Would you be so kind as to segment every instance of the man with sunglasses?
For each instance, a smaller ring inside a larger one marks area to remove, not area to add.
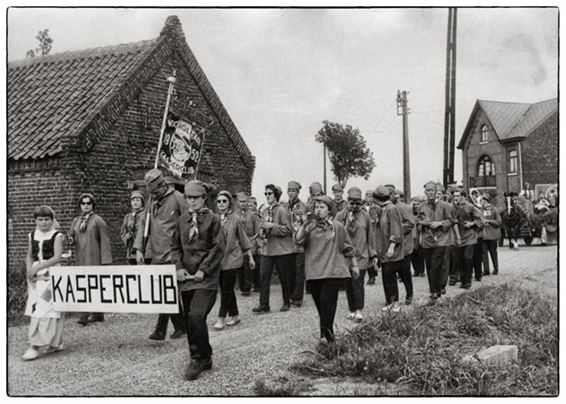
[[[151,195],[151,202],[146,205],[142,218],[142,224],[139,226],[133,248],[135,252],[138,265],[144,265],[144,231],[149,210],[149,237],[148,242],[153,255],[151,265],[166,265],[172,263],[171,250],[171,241],[178,219],[188,208],[187,203],[180,192],[167,185],[162,173],[159,169],[152,169],[146,173],[144,178],[147,188]],[[186,329],[180,307],[178,314],[159,314],[155,329],[148,339],[164,341],[166,334],[169,318],[171,318],[175,331],[169,336],[173,339],[181,338],[186,333]]]
[[[105,221],[98,215],[94,213],[95,203],[95,199],[93,195],[89,193],[84,193],[79,198],[79,206],[83,214],[76,217],[71,224],[69,234],[70,244],[74,245],[75,251],[75,264],[78,266],[92,266],[107,265],[112,263],[111,247],[109,238],[107,234],[107,226]],[[100,322],[104,321],[104,313],[83,313],[78,320],[79,325],[85,326],[90,322]]]
[[[363,316],[362,311],[364,307],[365,292],[364,289],[364,279],[366,271],[368,268],[377,266],[377,253],[375,249],[375,235],[369,214],[362,209],[362,192],[358,187],[353,187],[348,190],[347,208],[339,212],[336,217],[336,221],[342,223],[346,229],[356,252],[355,256],[360,269],[358,277],[346,280],[346,292],[350,314],[346,318],[359,322],[363,320]]]

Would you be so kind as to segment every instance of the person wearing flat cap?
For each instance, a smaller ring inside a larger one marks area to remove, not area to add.
[[[488,253],[490,254],[493,267],[493,274],[497,276],[499,267],[498,264],[498,254],[497,252],[498,242],[501,237],[501,229],[502,219],[499,212],[491,203],[491,196],[485,192],[481,197],[480,202],[482,206],[482,220],[484,224],[482,231],[481,243],[482,249],[483,274],[487,275],[490,274],[490,269]]]
[[[142,221],[136,232],[136,238],[133,245],[138,265],[144,265],[147,256],[148,248],[144,248],[144,237],[146,221],[149,216],[149,236],[147,243],[152,254],[151,265],[166,265],[172,263],[171,250],[171,239],[179,217],[188,209],[188,205],[181,193],[168,186],[161,171],[157,169],[151,169],[145,175],[146,186],[151,196],[150,202],[146,204],[142,216]],[[170,337],[174,339],[182,337],[186,332],[186,327],[184,323],[182,313],[174,314],[159,314],[155,329],[149,337],[152,340],[165,340],[169,317],[174,325],[174,331]]]
[[[95,213],[96,203],[94,196],[90,193],[83,193],[78,200],[82,215],[75,217],[71,223],[68,235],[71,242],[75,249],[75,265],[80,266],[91,266],[108,265],[112,263],[111,245],[107,232],[107,225],[103,218]],[[90,322],[100,322],[104,321],[104,313],[83,313],[77,322],[81,325],[85,326]]]
[[[187,326],[187,336],[190,354],[190,362],[185,371],[184,376],[186,380],[194,380],[204,371],[211,369],[212,365],[212,348],[210,344],[207,323],[207,317],[214,305],[216,300],[222,262],[225,250],[225,239],[220,218],[212,212],[205,206],[208,190],[208,185],[196,180],[188,182],[185,186],[185,195],[188,205],[188,210],[180,216],[175,225],[171,246],[171,256],[177,270],[177,277],[183,309],[184,322]]]
[[[424,186],[427,201],[419,206],[419,213],[417,217],[417,224],[421,230],[421,243],[423,250],[425,261],[430,293],[430,304],[435,304],[437,300],[445,291],[446,281],[448,277],[448,269],[446,264],[449,259],[448,255],[449,251],[448,247],[454,244],[452,227],[455,223],[452,206],[448,203],[443,201],[438,198],[436,183],[429,181]]]
[[[397,276],[402,277],[404,253],[404,242],[402,220],[402,215],[399,208],[392,203],[391,198],[392,193],[390,188],[383,186],[378,186],[374,192],[374,197],[381,209],[377,228],[376,239],[376,248],[379,259],[382,265],[382,279],[386,301],[386,306],[381,310],[397,312],[400,310],[398,303],[399,299],[399,294]]]
[[[261,212],[262,220],[260,235],[260,280],[261,284],[259,304],[251,310],[255,313],[268,313],[270,309],[270,290],[271,278],[274,268],[276,267],[281,286],[283,302],[280,311],[288,311],[290,306],[289,270],[295,249],[292,238],[293,231],[287,209],[279,202],[282,192],[281,188],[272,184],[265,185],[266,208]]]
[[[310,221],[304,213],[303,222],[294,236],[295,242],[304,246],[305,250],[305,274],[308,286],[319,316],[319,325],[321,342],[325,339],[327,343],[333,343],[335,339],[333,326],[336,312],[339,291],[342,286],[353,277],[358,277],[360,273],[357,261],[355,248],[351,241],[347,231],[342,223],[333,219],[330,214],[333,204],[332,198],[323,195],[315,198],[314,216]]]
[[[309,196],[307,200],[307,205],[308,205],[311,212],[314,211],[315,198],[324,194],[322,187],[322,185],[318,182],[313,182],[309,187]]]
[[[304,295],[305,284],[304,253],[303,247],[299,245],[295,245],[295,250],[291,259],[291,263],[289,272],[289,276],[291,299],[291,305],[297,307],[301,307]],[[309,206],[299,199],[299,194],[302,186],[296,181],[289,181],[287,188],[288,201],[282,205],[288,210],[294,235],[302,223],[303,214],[310,212]]]
[[[136,237],[137,231],[142,222],[143,210],[145,203],[145,195],[139,190],[131,191],[130,200],[132,210],[127,214],[125,215],[120,233],[120,237],[126,249],[126,257],[130,265],[136,265],[137,263],[135,252],[133,251],[133,245]],[[145,262],[149,264],[148,259],[147,249],[146,247]]]
[[[349,310],[347,318],[359,322],[363,320],[362,309],[363,311],[365,298],[364,281],[365,273],[368,268],[377,266],[377,253],[375,249],[375,235],[369,214],[362,209],[362,193],[360,189],[356,187],[351,187],[347,193],[347,200],[348,204],[347,209],[343,210],[337,214],[336,220],[344,225],[353,244],[356,252],[356,259],[360,269],[360,276],[346,281],[346,292]]]
[[[402,263],[401,280],[403,283],[406,291],[405,304],[411,304],[413,297],[413,287],[411,269],[411,255],[414,249],[413,238],[413,230],[416,226],[416,218],[413,214],[412,208],[402,201],[403,191],[396,189],[394,185],[387,185],[385,186],[391,190],[391,200],[394,205],[399,208],[402,220],[404,257]]]
[[[336,217],[337,213],[347,208],[348,203],[344,198],[343,200],[344,188],[339,184],[335,184],[331,187],[334,197],[333,201],[334,205],[331,213],[333,217]]]
[[[237,303],[237,299],[234,291],[237,278],[244,265],[244,257],[246,257],[252,271],[255,267],[255,263],[251,251],[251,244],[245,232],[243,219],[238,213],[234,212],[234,206],[232,194],[229,191],[223,190],[218,193],[216,200],[216,204],[218,215],[220,219],[224,235],[225,243],[225,249],[222,261],[219,282],[221,294],[220,306],[217,321],[214,325],[214,330],[221,330],[228,326],[233,326],[241,322]]]

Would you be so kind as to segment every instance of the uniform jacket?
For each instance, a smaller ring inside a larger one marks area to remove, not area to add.
[[[378,256],[375,247],[375,232],[372,226],[371,218],[367,212],[362,209],[357,213],[353,213],[347,210],[342,210],[336,217],[336,221],[340,222],[346,229],[356,252],[356,258],[360,269],[368,269],[372,264],[371,259]]]
[[[485,220],[496,221],[493,223],[485,223],[481,233],[477,236],[487,240],[499,240],[501,237],[501,227],[502,221],[501,216],[497,208],[489,204],[485,209],[482,210],[482,217],[485,222]]]
[[[226,239],[225,246],[224,256],[221,263],[221,270],[228,270],[241,268],[244,264],[244,253],[251,249],[251,244],[245,232],[244,222],[240,215],[233,213],[229,213],[226,217],[223,224],[221,220],[225,241]]]
[[[260,254],[266,256],[277,256],[291,254],[295,252],[295,247],[292,239],[293,235],[292,227],[288,213],[286,208],[277,202],[262,211],[262,222],[272,222],[275,225],[270,229],[262,229],[262,237],[264,244],[260,249]]]
[[[404,258],[402,216],[399,208],[391,202],[389,202],[381,207],[379,221],[377,225],[376,240],[376,249],[378,257],[381,262],[394,262],[402,260]],[[394,253],[392,257],[388,258],[385,255],[389,248],[390,243],[395,243]]]
[[[430,248],[452,246],[454,243],[454,235],[451,228],[455,222],[452,211],[453,211],[452,205],[446,202],[439,200],[431,204],[428,200],[420,204],[417,220],[417,224],[421,230],[421,244],[424,249]],[[441,226],[435,229],[429,228],[432,221],[437,221],[441,222]]]
[[[80,231],[80,226],[82,215],[75,218],[71,224],[69,234],[73,238],[75,249],[75,264],[78,266],[85,266],[90,265],[94,266],[112,264],[112,258],[110,242],[107,232],[107,226],[105,221],[94,212],[89,219],[85,231]]]

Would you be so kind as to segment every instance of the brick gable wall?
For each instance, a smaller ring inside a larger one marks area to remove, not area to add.
[[[556,112],[530,134],[528,138],[524,140],[521,146],[522,150],[522,158],[523,178],[524,182],[529,182],[533,187],[537,184],[547,184],[558,183],[558,155],[559,151],[558,142],[558,112]]]

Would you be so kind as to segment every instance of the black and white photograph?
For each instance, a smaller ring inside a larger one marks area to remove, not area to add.
[[[558,399],[560,391],[559,352],[559,135],[560,7],[556,4],[478,4],[274,3],[243,5],[220,3],[175,5],[11,4],[5,2],[5,103],[4,242],[6,303],[5,398],[307,397],[466,398],[524,397]]]

